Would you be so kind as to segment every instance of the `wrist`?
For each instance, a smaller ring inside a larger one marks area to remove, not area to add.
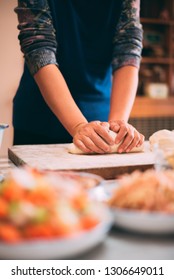
[[[126,117],[120,117],[116,116],[118,117],[113,117],[108,119],[109,124],[110,123],[116,121],[120,121],[128,123],[126,122],[128,122],[128,118]]]
[[[108,121],[121,120],[127,122],[128,122],[129,116],[129,111],[127,110],[121,110],[121,108],[119,109],[111,110],[109,116]]]
[[[72,128],[72,135],[74,138],[74,136],[81,127],[85,126],[88,122],[86,121],[82,122],[81,122],[76,125]]]

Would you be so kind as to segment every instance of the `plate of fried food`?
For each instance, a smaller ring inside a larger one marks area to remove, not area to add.
[[[150,169],[143,172],[139,171],[135,171],[131,174],[124,174],[117,182],[115,188],[112,186],[109,197],[107,201],[112,210],[114,222],[115,225],[131,231],[154,234],[167,234],[174,233],[174,171],[170,170],[158,171]]]
[[[106,203],[110,207],[113,217],[113,224],[118,227],[134,232],[153,234],[169,234],[174,233],[174,170],[163,170],[161,171],[150,169],[143,172],[137,170],[130,174],[123,174],[116,180],[108,181],[104,181],[97,187],[91,190],[92,195],[97,199]]]
[[[59,174],[58,173],[42,171],[28,167],[14,168],[0,185],[0,259],[60,259],[73,257],[90,249],[104,241],[111,226],[112,222],[112,217],[107,205],[97,201],[91,197],[81,181],[75,179],[78,174],[71,174],[71,176],[63,176],[63,173]]]

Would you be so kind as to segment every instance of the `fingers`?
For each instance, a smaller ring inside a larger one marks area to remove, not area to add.
[[[90,152],[88,153],[98,153],[100,154],[109,152],[110,149],[109,149],[108,145],[104,146],[106,145],[102,146],[102,144],[101,144],[99,139],[95,139],[95,140],[94,142],[94,137],[92,137],[92,139],[86,136],[84,138],[83,136],[82,142],[83,140],[83,144]],[[101,146],[101,147],[99,146],[100,144]]]
[[[112,136],[109,133],[109,124],[105,122],[103,122],[99,125],[94,125],[94,129],[97,134],[109,145],[113,145],[114,144],[114,140]]]
[[[140,136],[139,132],[135,129],[131,129],[130,135],[128,132],[128,134],[125,138],[125,140],[122,145],[123,145],[123,150],[126,152],[130,152],[133,148],[137,146],[140,141]]]
[[[130,152],[134,147],[141,146],[143,144],[144,140],[144,136],[138,132],[135,128],[130,125],[129,126],[127,132],[127,133],[124,138],[121,144],[118,149],[119,154],[120,153],[125,152]]]
[[[102,122],[99,124],[103,127],[108,131],[109,131],[110,127],[109,123],[107,122]]]
[[[73,139],[73,143],[82,151],[87,154],[93,153],[92,152],[92,150],[87,148],[83,143],[81,140],[77,139],[75,142]]]
[[[73,139],[74,144],[85,153],[99,153],[97,154],[110,153],[111,151],[111,146],[115,143],[120,144],[118,148],[118,153],[126,152],[130,152],[134,147],[138,147],[142,145],[144,141],[144,136],[140,133],[131,125],[121,120],[116,120],[118,121],[102,122],[96,121],[85,124],[80,126],[75,135]],[[118,134],[114,140],[109,131],[111,129]]]
[[[144,141],[144,136],[140,133],[131,125],[126,122],[125,122],[121,120],[117,120],[119,121],[110,121],[110,127],[117,129],[117,135],[115,141],[116,145],[117,144],[121,143],[118,148],[118,153],[126,152],[130,152],[134,147],[138,147],[142,145]],[[116,128],[119,126],[119,129]],[[115,124],[113,123],[115,122]]]
[[[140,135],[140,140],[137,144],[136,147],[138,147],[142,146],[145,140],[145,136],[143,134],[139,133]]]
[[[117,133],[116,140],[115,138],[115,143],[118,144],[122,141],[127,134],[130,134],[127,136],[131,139],[133,139],[133,134],[131,130],[130,131],[130,126],[129,124],[122,121],[119,122],[120,127],[119,131]]]
[[[115,132],[117,133],[118,132],[120,128],[119,121],[109,121],[110,129]]]
[[[114,139],[110,136],[109,131],[109,124],[104,122],[102,124],[98,121],[94,122],[91,122],[80,127],[78,131],[76,133],[73,139],[74,144],[79,148],[85,153],[97,153],[101,154],[110,152],[110,145],[114,145]]]

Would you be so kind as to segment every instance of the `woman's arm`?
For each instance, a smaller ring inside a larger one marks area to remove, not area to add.
[[[138,78],[138,69],[133,66],[124,66],[115,71],[113,75],[113,81],[111,101],[111,107],[109,119],[109,122],[111,126],[111,129],[118,133],[116,139],[117,144],[125,137],[124,141],[122,143],[119,147],[118,152],[122,152],[124,151],[128,152],[136,146],[141,146],[144,140],[144,136],[140,133],[132,126],[128,122],[129,115],[131,111],[132,107],[134,101],[137,88]]]
[[[143,33],[142,26],[140,23],[140,0],[123,0],[121,13],[119,21],[115,31],[115,34],[113,40],[113,51],[112,64],[113,72],[124,66],[130,65],[139,68],[140,64],[142,45]]]
[[[57,117],[68,131],[74,138],[73,140],[74,144],[78,146],[81,150],[87,153],[93,152],[100,153],[109,152],[110,148],[108,144],[113,144],[113,140],[109,134],[107,127],[101,126],[99,122],[92,122],[88,123],[74,101],[71,95],[64,79],[61,73],[58,68],[54,65],[47,65],[39,70],[35,75],[35,79],[40,88],[40,89],[45,100]],[[102,140],[105,139],[105,141]]]
[[[129,117],[135,97],[137,88],[138,80],[138,70],[136,67],[132,66],[125,66],[118,69],[118,70],[113,73],[113,80],[112,87],[111,102],[109,120],[123,120],[126,122],[128,121]]]
[[[34,76],[41,67],[51,64],[57,65],[56,57],[57,45],[55,31],[52,23],[52,19],[50,11],[47,0],[40,0],[36,1],[30,0],[18,0],[18,5],[15,9],[16,14],[17,12],[18,19],[19,39],[21,47],[21,51],[24,53],[25,61],[26,62],[32,76]]]
[[[122,138],[125,137],[125,139],[119,149],[120,152],[125,151],[130,151],[134,146],[141,145],[144,139],[143,135],[137,132],[132,126],[127,123],[132,108],[136,93],[137,89],[138,81],[138,71],[140,63],[142,47],[142,28],[139,20],[140,0],[123,0],[123,7],[118,26],[115,33],[114,42],[114,47],[112,64],[113,70],[113,81],[111,99],[110,113],[109,118],[110,123],[113,130],[118,133],[116,140],[116,143],[119,143]]]
[[[19,38],[21,46],[21,50],[24,52],[25,59],[30,71],[39,87],[44,99],[53,112],[70,134],[74,137],[74,141],[77,146],[85,152],[89,152],[92,151],[100,153],[106,152],[110,149],[108,144],[112,144],[113,141],[109,134],[107,129],[98,122],[88,123],[86,119],[81,112],[74,101],[68,88],[63,76],[58,68],[58,64],[56,60],[56,53],[57,45],[54,27],[53,26],[51,14],[47,0],[37,0],[39,1],[27,0],[24,1],[20,0],[18,2],[18,6],[15,10],[18,15],[19,24],[18,27],[20,31]]]

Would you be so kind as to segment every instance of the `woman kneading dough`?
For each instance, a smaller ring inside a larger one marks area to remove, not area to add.
[[[69,146],[68,151],[69,153],[74,154],[87,154],[84,152],[80,149],[73,143],[72,142]],[[101,123],[101,125],[106,126],[104,127],[108,130],[109,134],[112,138],[113,139],[113,143],[115,143],[115,138],[116,140],[117,133],[109,129],[109,123],[107,126],[107,123]],[[120,146],[123,141],[123,139],[120,143],[111,145],[110,147],[110,151],[107,153],[118,153],[119,146]],[[140,152],[144,151],[144,143],[141,143],[143,144],[132,148],[129,152]],[[93,153],[95,152],[92,152],[89,154]]]

